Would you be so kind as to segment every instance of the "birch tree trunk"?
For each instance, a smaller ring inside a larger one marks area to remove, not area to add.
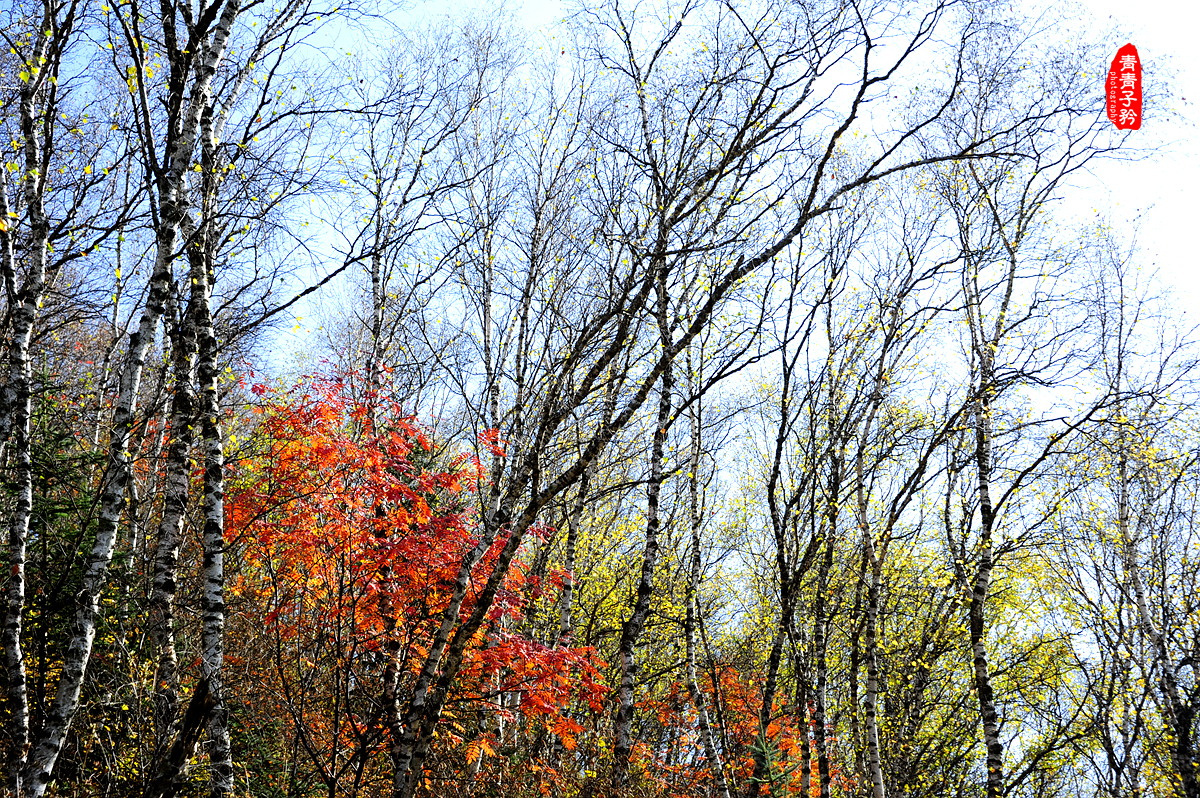
[[[1155,622],[1146,594],[1139,561],[1139,537],[1130,519],[1130,482],[1124,427],[1120,433],[1118,459],[1118,528],[1122,551],[1122,563],[1128,583],[1132,586],[1139,625],[1143,633],[1150,642],[1154,656],[1158,661],[1157,673],[1163,700],[1158,701],[1166,725],[1170,732],[1170,759],[1178,777],[1178,783],[1174,785],[1176,793],[1182,798],[1200,798],[1200,780],[1197,775],[1197,748],[1192,732],[1192,710],[1181,694],[1177,677],[1179,665],[1167,647],[1166,637]]]
[[[718,798],[730,798],[730,792],[724,773],[722,762],[715,743],[704,696],[697,683],[695,632],[701,564],[700,548],[701,544],[700,530],[702,521],[700,511],[699,493],[700,439],[701,431],[699,401],[690,408],[692,427],[692,451],[689,466],[689,517],[692,549],[688,587],[685,599],[685,622],[684,626],[687,690],[697,713],[701,741],[713,780],[714,788]]]
[[[26,595],[26,556],[33,502],[33,471],[31,437],[32,379],[29,351],[37,318],[51,277],[47,261],[50,226],[44,207],[45,181],[41,135],[42,118],[49,114],[51,128],[54,124],[53,86],[48,83],[57,68],[57,58],[51,69],[34,73],[20,88],[19,123],[23,141],[22,189],[28,217],[28,238],[24,243],[29,272],[18,288],[14,250],[17,214],[10,209],[7,169],[0,179],[0,256],[11,325],[8,342],[8,373],[2,396],[6,427],[3,442],[7,444],[15,492],[8,531],[8,573],[3,641],[7,679],[9,712],[8,785],[12,795],[22,794],[22,773],[30,744],[30,714],[27,677],[22,637]],[[69,35],[74,5],[64,27],[58,24],[57,10],[47,3],[43,13],[58,29],[53,36],[36,36],[29,63],[43,64],[52,42],[61,50],[62,39]]]
[[[659,551],[659,504],[664,475],[663,465],[668,429],[671,423],[674,383],[672,366],[669,359],[659,382],[659,401],[650,454],[649,482],[647,488],[646,536],[634,605],[630,615],[623,625],[618,648],[620,679],[617,696],[618,704],[614,720],[614,757],[612,777],[613,788],[620,789],[629,783],[629,761],[632,749],[632,729],[635,681],[637,670],[635,650],[649,612]],[[670,353],[672,336],[667,316],[669,302],[665,281],[665,263],[656,263],[657,313],[661,344],[665,355]]]
[[[813,611],[813,665],[816,675],[813,703],[813,726],[814,740],[817,756],[819,793],[822,798],[829,798],[831,786],[827,728],[827,695],[828,673],[827,650],[827,597],[829,590],[829,576],[832,569],[836,535],[836,500],[830,498],[829,518],[827,523],[823,554],[818,566],[816,590]],[[840,464],[835,453],[833,460],[831,479],[831,494],[840,489]]]
[[[879,674],[877,632],[882,564],[882,558],[877,557],[868,531],[868,555],[870,580],[867,592],[867,615],[865,632],[867,679],[866,694],[864,700],[864,717],[867,739],[867,766],[873,798],[884,798],[885,794],[882,771],[878,724]]]
[[[879,661],[877,634],[882,568],[888,542],[884,540],[881,552],[877,552],[873,534],[867,516],[868,509],[864,483],[864,452],[876,406],[874,398],[860,438],[855,465],[856,473],[859,524],[863,537],[868,577],[865,635],[867,682],[864,703],[864,723],[866,728],[867,756],[866,764],[873,798],[885,798],[880,749],[877,706],[879,697]],[[875,396],[879,396],[877,386]]]
[[[810,740],[809,707],[808,697],[809,693],[807,679],[798,674],[797,681],[798,714],[802,721],[801,727],[802,731],[800,757],[800,784],[802,796],[811,796],[812,757],[812,748]],[[795,664],[799,668],[800,662]]]
[[[203,451],[203,499],[201,633],[201,674],[211,706],[208,721],[209,788],[212,798],[225,798],[233,789],[233,769],[223,681],[225,607],[224,596],[224,457],[218,388],[220,351],[215,329],[212,306],[215,274],[214,261],[218,248],[216,223],[218,122],[211,104],[202,111],[200,128],[201,162],[201,225],[190,248],[191,296],[190,304],[198,350],[197,368],[201,446]]]
[[[203,295],[197,305],[197,327],[200,355],[198,367],[201,419],[201,440],[204,453],[203,544],[202,648],[201,673],[213,703],[209,725],[210,793],[215,798],[223,798],[233,789],[233,771],[223,679],[225,606],[224,597],[224,460],[217,381],[219,372],[218,347],[211,310],[212,284],[212,263],[208,262],[208,279],[201,281]]]
[[[129,444],[145,360],[164,308],[170,281],[169,253],[174,250],[176,236],[170,237],[170,249],[160,247],[145,309],[137,330],[132,333],[120,380],[108,453],[107,476],[101,496],[95,541],[86,565],[56,695],[47,713],[41,737],[26,766],[23,789],[26,795],[37,796],[44,794],[71,722],[77,709],[98,621],[100,595],[106,583],[130,477]]]
[[[239,0],[228,0],[216,21],[209,45],[204,49],[177,137],[168,142],[169,168],[160,175],[160,223],[156,231],[157,251],[146,302],[137,330],[130,335],[126,356],[121,370],[108,450],[106,478],[100,498],[95,541],[86,565],[56,695],[47,712],[41,736],[26,765],[23,788],[26,795],[38,798],[45,792],[79,702],[84,679],[96,631],[100,595],[106,583],[130,477],[129,445],[146,357],[163,314],[180,237],[181,222],[186,211],[185,178],[195,151],[201,113],[207,107],[214,73],[225,52],[232,25],[240,9]]]
[[[630,615],[623,625],[618,650],[620,677],[617,699],[618,705],[614,721],[614,761],[612,779],[614,788],[623,788],[628,782],[629,759],[632,751],[632,726],[635,682],[637,670],[635,649],[649,613],[659,549],[658,535],[660,526],[659,507],[661,487],[664,479],[663,466],[667,428],[670,422],[673,382],[669,366],[660,383],[660,397],[650,456],[650,477],[647,489],[647,512],[646,537],[634,604]]]
[[[573,608],[575,584],[576,552],[580,526],[593,470],[590,466],[584,473],[580,480],[575,501],[568,516],[568,530],[565,546],[564,576],[562,582],[562,592],[560,598],[560,612],[557,645],[563,647],[569,645],[572,636],[573,624]]]
[[[992,432],[990,398],[981,395],[977,401],[976,418],[976,459],[980,515],[981,519],[975,579],[970,598],[968,619],[975,687],[986,749],[987,785],[987,798],[1000,798],[1004,792],[1003,758],[1004,749],[999,736],[999,723],[991,681],[985,641],[986,635],[985,612],[994,561],[992,536],[994,519],[990,488]]]
[[[189,458],[193,440],[193,425],[195,406],[194,385],[197,340],[191,313],[180,314],[173,296],[169,301],[167,324],[174,329],[172,340],[173,391],[169,428],[170,439],[165,466],[165,485],[162,516],[158,530],[153,566],[148,628],[152,650],[157,658],[154,680],[154,705],[155,751],[162,755],[170,744],[179,708],[179,687],[178,664],[174,628],[174,611],[179,550],[182,542],[184,516],[190,492]]]
[[[1001,798],[1004,791],[1003,757],[1004,748],[999,736],[999,724],[987,655],[985,611],[994,563],[993,539],[994,513],[991,491],[993,424],[991,405],[994,387],[994,359],[998,334],[1002,327],[1004,314],[1002,308],[997,321],[997,337],[985,334],[978,288],[973,281],[968,288],[967,306],[973,341],[973,351],[978,360],[978,376],[974,405],[975,462],[980,523],[974,580],[970,588],[968,608],[968,624],[974,683],[986,750],[986,795],[990,798]],[[1015,262],[1009,276],[1015,272]]]
[[[829,580],[833,565],[839,526],[840,504],[843,476],[844,444],[834,413],[843,394],[833,362],[834,341],[829,315],[826,315],[826,330],[830,353],[827,357],[826,369],[829,381],[828,410],[828,450],[829,466],[827,492],[824,498],[825,508],[823,550],[818,566],[815,597],[813,603],[813,665],[815,672],[813,719],[814,739],[817,755],[819,793],[822,798],[829,798],[831,781],[827,726],[827,694],[828,674],[827,645]]]

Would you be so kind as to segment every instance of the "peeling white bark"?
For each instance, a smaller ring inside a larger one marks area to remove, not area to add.
[[[172,342],[174,382],[169,432],[171,436],[165,466],[164,505],[157,536],[149,608],[149,636],[157,661],[154,679],[154,700],[155,750],[162,754],[170,743],[179,708],[179,679],[174,627],[174,608],[179,550],[182,540],[184,517],[190,491],[189,457],[193,441],[194,391],[196,348],[195,328],[189,314],[180,318],[176,301],[171,301],[167,322],[178,328]]]
[[[185,210],[185,177],[195,151],[201,115],[209,101],[213,76],[225,52],[231,29],[240,8],[239,0],[229,0],[221,11],[193,82],[191,95],[178,136],[169,144],[170,168],[161,181],[160,224],[157,233],[157,252],[146,303],[137,329],[130,336],[127,352],[121,371],[108,452],[107,479],[102,489],[95,541],[84,570],[73,623],[56,694],[44,720],[42,734],[25,767],[23,788],[27,796],[38,798],[44,794],[79,703],[86,669],[90,658],[98,620],[100,595],[106,583],[131,473],[129,446],[145,360],[164,310],[180,238],[181,221]]]
[[[28,227],[24,259],[29,266],[23,282],[18,286],[14,248],[18,214],[10,210],[7,169],[0,179],[0,265],[11,323],[8,339],[8,375],[0,399],[3,404],[0,452],[7,446],[15,485],[12,513],[8,525],[8,575],[5,591],[5,624],[0,639],[4,650],[9,718],[8,789],[16,797],[28,789],[27,760],[31,743],[30,713],[25,656],[21,641],[26,594],[26,555],[33,501],[32,444],[31,440],[32,380],[29,350],[37,318],[52,276],[48,262],[50,223],[44,207],[45,188],[43,136],[47,119],[52,130],[56,113],[56,83],[52,82],[65,44],[72,32],[76,3],[64,7],[45,3],[38,30],[46,29],[47,34],[34,36],[28,55],[31,62],[44,66],[23,82],[19,90],[18,116],[24,160],[21,177]]]

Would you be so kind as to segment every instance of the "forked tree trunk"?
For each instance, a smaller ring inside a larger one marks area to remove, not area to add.
[[[201,679],[181,720],[180,729],[171,746],[155,760],[157,764],[144,798],[173,798],[181,786],[180,776],[187,761],[195,752],[213,708],[213,699],[207,688],[207,682]]]

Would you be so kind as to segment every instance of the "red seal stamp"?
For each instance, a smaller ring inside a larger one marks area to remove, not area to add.
[[[1142,115],[1142,72],[1140,59],[1135,46],[1129,43],[1120,48],[1111,63],[1106,82],[1107,117],[1121,130],[1140,130]]]

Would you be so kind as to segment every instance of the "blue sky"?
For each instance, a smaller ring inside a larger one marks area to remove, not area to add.
[[[1135,161],[1109,161],[1096,165],[1090,175],[1082,176],[1059,210],[1084,223],[1098,216],[1108,219],[1126,240],[1137,240],[1136,259],[1145,272],[1154,272],[1179,309],[1200,308],[1200,257],[1196,240],[1200,239],[1200,166],[1198,122],[1200,118],[1200,47],[1193,41],[1200,26],[1200,8],[1182,0],[1080,0],[1080,28],[1113,26],[1120,31],[1111,42],[1104,63],[1094,65],[1098,80],[1103,80],[1111,58],[1120,46],[1132,40],[1143,60],[1146,82],[1164,79],[1168,70],[1173,72],[1173,118],[1154,117],[1152,107],[1141,130],[1133,133],[1154,155]],[[531,30],[548,26],[560,19],[574,0],[509,0],[504,7],[517,13]],[[478,0],[418,0],[409,10],[413,17],[439,15],[458,7],[489,7]],[[305,331],[315,320],[310,309],[300,310],[295,332]],[[1088,12],[1095,18],[1090,25],[1084,17]],[[1017,3],[1032,4],[1030,0],[1013,0]],[[1191,322],[1200,320],[1198,311]]]
[[[1200,257],[1197,253],[1200,224],[1200,158],[1196,153],[1200,140],[1196,122],[1200,117],[1200,48],[1194,40],[1200,28],[1200,7],[1184,0],[1081,0],[1080,5],[1091,13],[1102,26],[1111,22],[1126,35],[1112,41],[1110,59],[1120,45],[1132,41],[1138,48],[1149,81],[1163,75],[1163,66],[1176,71],[1175,91],[1182,120],[1168,124],[1149,116],[1139,135],[1157,151],[1155,157],[1135,162],[1111,162],[1098,165],[1066,202],[1064,210],[1079,220],[1106,214],[1116,228],[1131,236],[1136,229],[1138,259],[1145,269],[1156,271],[1165,288],[1176,293],[1183,307],[1200,301]],[[530,28],[552,24],[572,4],[557,0],[526,0],[509,6],[518,11]],[[1099,80],[1104,80],[1108,63],[1095,65]],[[431,11],[435,3],[423,4]]]

